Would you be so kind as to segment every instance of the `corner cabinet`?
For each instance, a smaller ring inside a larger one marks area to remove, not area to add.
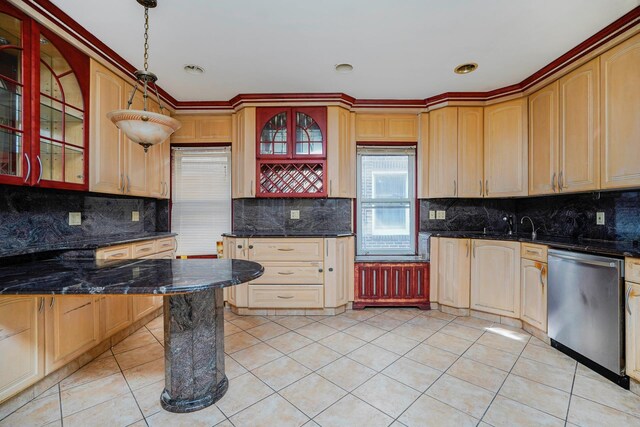
[[[471,243],[469,239],[438,238],[437,274],[438,300],[440,304],[456,308],[469,308],[470,304],[470,267]]]
[[[485,187],[484,192],[487,197],[501,197],[524,196],[528,195],[528,142],[527,98],[522,98],[485,107],[484,112],[484,167]]]
[[[515,242],[484,240],[471,240],[471,308],[477,310],[509,317],[520,318],[520,242]]]

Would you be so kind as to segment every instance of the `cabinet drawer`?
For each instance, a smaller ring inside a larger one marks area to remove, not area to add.
[[[146,241],[134,243],[131,245],[132,251],[132,258],[140,258],[152,254],[156,252],[155,243],[152,239],[151,241]]]
[[[269,286],[259,286],[249,285],[249,306],[253,308],[323,308],[323,286],[316,285],[302,286],[279,286],[275,285]]]
[[[262,262],[264,269],[264,274],[250,283],[255,284],[323,284],[324,280],[323,266],[323,262],[301,263],[289,263],[267,262]]]
[[[521,258],[528,259],[545,263],[547,262],[547,246],[528,243],[521,243]]]
[[[258,261],[321,261],[323,257],[323,239],[307,238],[298,238],[294,239],[249,239],[250,260]]]
[[[170,238],[165,238],[156,240],[155,252],[159,252],[172,251],[176,249],[176,241],[174,237],[168,237]]]
[[[626,280],[635,283],[640,284],[640,258],[625,258]]]
[[[131,247],[128,245],[125,246],[121,246],[113,247],[102,249],[97,250],[96,255],[96,259],[106,260],[131,259]]]

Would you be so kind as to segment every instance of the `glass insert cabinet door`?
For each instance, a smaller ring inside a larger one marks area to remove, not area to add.
[[[86,146],[88,139],[88,128],[85,117],[85,107],[88,101],[89,71],[89,58],[76,49],[6,3],[0,3],[0,183],[28,185],[47,187],[86,190],[88,186],[86,174],[88,162]]]
[[[307,107],[289,108],[267,107],[257,109],[257,127],[258,131],[257,152],[259,158],[279,158],[283,159],[292,158],[326,158],[326,107]]]

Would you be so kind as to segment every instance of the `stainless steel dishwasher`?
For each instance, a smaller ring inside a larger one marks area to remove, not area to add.
[[[624,374],[624,313],[623,309],[624,287],[624,263],[622,259],[552,249],[548,251],[548,332],[552,346],[570,356],[623,387],[628,388],[629,379]]]

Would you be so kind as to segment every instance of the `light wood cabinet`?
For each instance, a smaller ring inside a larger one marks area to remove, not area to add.
[[[438,267],[437,271],[438,299],[440,304],[457,308],[469,308],[470,300],[470,239],[462,239],[440,238],[438,245]]]
[[[429,301],[432,303],[439,303],[439,274],[438,270],[439,262],[439,254],[440,238],[430,237],[429,247],[430,249],[430,258],[429,256],[430,263],[430,296]]]
[[[170,184],[171,180],[170,173],[170,158],[171,156],[170,141],[168,140],[158,145],[150,147],[146,155],[147,159],[147,195],[150,197],[168,199],[170,196]],[[150,111],[161,113],[158,103],[149,99]],[[168,115],[168,111],[164,109],[164,114]]]
[[[471,279],[471,308],[477,310],[509,317],[520,318],[520,242],[514,242],[483,240],[472,240]]]
[[[100,342],[99,320],[99,298],[95,296],[70,296],[47,297],[45,303],[46,350],[45,367],[45,374],[49,374],[67,363],[96,345]]]
[[[355,198],[356,188],[356,145],[352,130],[352,122],[354,114],[343,108],[330,106],[327,109],[327,162],[328,188],[328,197]]]
[[[325,307],[331,307],[333,308],[342,306],[353,300],[353,295],[350,299],[350,292],[353,293],[354,281],[354,259],[355,255],[354,244],[354,237],[342,237],[338,238],[328,238],[324,240],[325,249],[324,262],[324,301]]]
[[[248,303],[249,307],[254,308],[321,308],[324,306],[323,299],[323,286],[317,285],[304,286],[286,285],[274,285],[262,286],[248,285]]]
[[[248,260],[248,239],[243,238],[223,237],[224,247],[225,258]],[[232,305],[240,308],[244,308],[248,307],[248,283],[244,283],[239,285],[233,286],[227,288],[227,301]]]
[[[457,156],[458,156],[457,173],[457,196],[467,198],[481,198],[484,194],[484,162],[483,141],[484,137],[483,120],[483,107],[458,107]]]
[[[526,97],[489,106],[484,108],[484,159],[485,195],[489,197],[527,196],[528,192],[528,147],[527,102]]]
[[[100,333],[101,339],[108,337],[130,325],[133,321],[132,306],[131,302],[132,296],[103,296],[99,298],[100,304]]]
[[[601,188],[605,189],[635,187],[640,187],[640,119],[640,72],[640,33],[618,45],[601,55],[600,59],[601,81],[601,115],[600,119],[601,139]]]
[[[628,282],[626,284],[625,318],[626,338],[626,374],[630,377],[640,381],[640,284]]]
[[[557,81],[539,90],[529,97],[529,195],[539,195],[563,192],[595,190],[599,188],[599,134],[597,125],[599,114],[599,78],[598,57],[573,71]]]
[[[521,319],[540,330],[546,333],[547,329],[547,264],[528,259],[522,259],[520,276],[521,284]]]
[[[418,138],[418,116],[413,114],[356,114],[355,133],[356,141],[363,142],[376,142],[380,141],[399,142],[417,142]]]
[[[249,252],[249,259],[260,261],[273,261],[278,262],[289,261],[293,262],[314,261],[322,261],[323,255],[323,240],[319,238],[260,238],[258,239],[251,239],[248,246]]]
[[[444,197],[457,197],[458,177],[458,108],[452,107],[446,107],[429,112],[429,197],[433,198]]]
[[[256,111],[255,107],[246,107],[239,111],[233,115],[232,128],[232,198],[244,198],[255,197],[256,179]]]
[[[419,138],[417,146],[417,194],[419,199],[429,198],[429,117],[429,113],[422,113],[419,117]]]
[[[232,141],[232,115],[177,115],[175,118],[181,122],[182,127],[171,136],[171,141],[175,143],[228,143]]]
[[[42,312],[44,304],[44,297],[28,297],[2,296],[0,300],[0,402],[41,379],[44,375],[44,316]]]

